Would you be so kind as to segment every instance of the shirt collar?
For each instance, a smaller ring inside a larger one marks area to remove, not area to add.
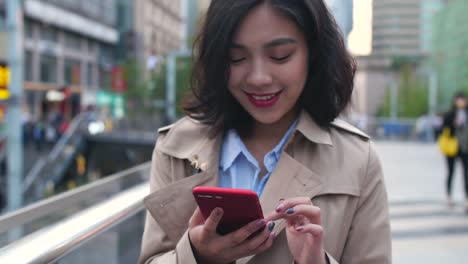
[[[296,129],[297,126],[299,122],[299,119],[296,119],[292,124],[285,134],[281,140],[273,149],[270,153],[273,152],[277,161],[279,158],[281,154],[283,148],[286,144]]]
[[[234,129],[230,129],[226,134],[225,139],[223,143],[222,150],[222,155],[220,163],[222,171],[227,171],[232,165],[238,156],[242,153],[248,159],[248,154],[243,152],[248,152],[244,144],[238,134]],[[284,146],[287,142],[295,130],[298,123],[300,119],[296,119],[287,131],[281,140],[271,151],[267,153],[267,156],[273,154],[278,161]]]
[[[235,160],[239,155],[242,151],[243,142],[241,140],[239,136],[235,130],[231,129],[226,133],[225,138],[222,147],[222,151],[220,163],[221,167],[222,170],[225,171],[230,168]]]
[[[223,137],[221,133],[212,138],[208,137],[210,127],[187,117],[164,129],[168,130],[160,132],[166,134],[165,139],[158,143],[158,148],[164,153],[177,158],[193,160],[195,155],[198,157],[201,162],[209,162],[214,151],[219,150],[219,146],[223,143]],[[302,110],[296,129],[309,140],[316,143],[329,145],[333,145],[331,138],[329,128],[320,127],[310,116],[306,111]],[[354,132],[360,135],[364,135],[362,133]],[[238,154],[233,158],[236,158]]]

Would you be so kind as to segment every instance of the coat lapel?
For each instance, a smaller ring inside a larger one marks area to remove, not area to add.
[[[144,200],[145,206],[167,235],[172,242],[177,243],[177,242],[186,230],[188,226],[188,222],[196,207],[195,201],[192,194],[192,188],[202,185],[207,186],[216,186],[217,182],[217,177],[208,172],[201,172],[188,177],[167,186],[147,196]]]
[[[168,236],[170,240],[176,244],[187,229],[189,220],[196,207],[196,203],[192,193],[192,189],[197,186],[218,186],[219,163],[220,149],[222,137],[221,135],[211,139],[205,138],[202,144],[200,144],[190,152],[183,155],[179,153],[165,153],[174,157],[179,157],[181,163],[188,162],[197,173],[174,182],[148,195],[144,200],[145,206],[151,214]],[[178,174],[173,177],[177,178]]]

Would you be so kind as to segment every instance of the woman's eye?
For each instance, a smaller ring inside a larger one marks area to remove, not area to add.
[[[270,58],[278,62],[283,62],[290,58],[291,56],[291,54],[288,54],[288,55],[280,57],[272,57]]]
[[[231,58],[231,63],[235,64],[238,63],[242,62],[245,58],[241,57],[243,58]]]

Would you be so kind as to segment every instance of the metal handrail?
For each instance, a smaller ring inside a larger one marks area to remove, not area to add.
[[[91,197],[95,194],[109,189],[109,186],[116,184],[128,177],[140,172],[145,176],[149,174],[150,162],[142,164],[91,183],[41,201],[4,215],[0,216],[0,233],[4,232],[48,215],[53,212],[62,211],[70,207],[71,206]]]
[[[36,232],[13,243],[1,249],[0,250],[0,263],[48,263],[56,261],[86,242],[110,229],[125,220],[143,210],[143,197],[149,193],[149,183],[143,183],[117,195],[114,197],[72,216],[65,220]]]

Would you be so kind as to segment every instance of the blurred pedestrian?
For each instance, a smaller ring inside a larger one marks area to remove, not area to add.
[[[198,47],[194,65],[192,95],[184,105],[187,116],[170,126],[159,129],[159,135],[153,155],[150,183],[151,194],[144,200],[148,210],[139,263],[236,263],[264,264],[287,263],[346,263],[391,264],[391,242],[386,191],[380,163],[369,137],[356,128],[337,118],[349,104],[353,89],[355,62],[348,52],[336,23],[322,0],[244,0],[240,1],[212,0],[197,43]],[[265,217],[225,235],[220,235],[215,231],[224,213],[221,208],[215,208],[207,219],[202,216],[193,199],[192,188],[201,185],[254,190],[259,196]]]
[[[452,103],[452,108],[444,117],[442,130],[448,130],[450,135],[456,137],[458,144],[458,150],[455,156],[446,155],[447,169],[446,188],[447,202],[450,207],[454,206],[454,202],[452,198],[452,186],[455,164],[456,160],[461,160],[463,167],[465,197],[464,206],[467,211],[468,209],[468,119],[467,98],[463,92],[457,92],[453,98]]]
[[[40,119],[39,119],[35,122],[33,132],[33,138],[35,146],[37,151],[41,151],[43,146],[44,136],[44,122]]]

